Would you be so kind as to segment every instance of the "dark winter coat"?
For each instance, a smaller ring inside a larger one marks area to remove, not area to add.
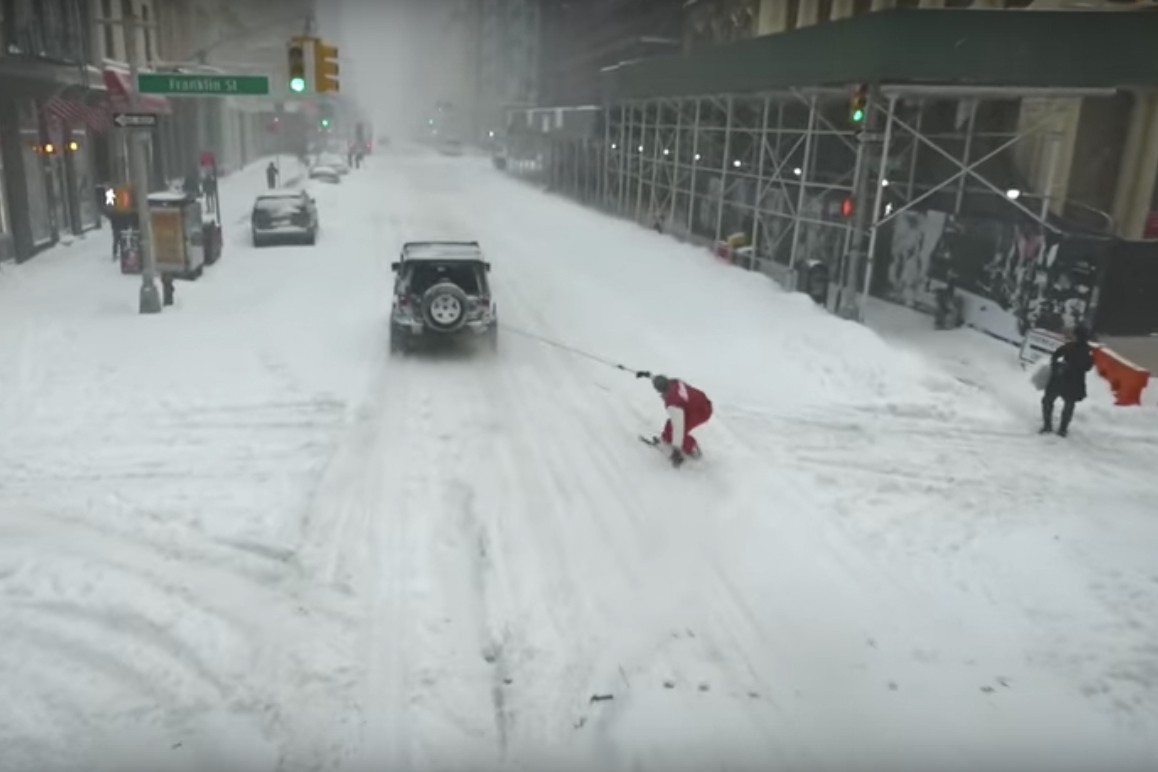
[[[1076,340],[1065,343],[1051,355],[1051,377],[1046,389],[1067,401],[1078,402],[1086,399],[1087,393],[1085,377],[1087,372],[1094,367],[1092,350],[1088,344],[1081,341]]]

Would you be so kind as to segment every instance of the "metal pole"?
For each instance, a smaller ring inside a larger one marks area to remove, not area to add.
[[[757,168],[756,193],[753,208],[753,217],[752,230],[750,242],[752,259],[752,264],[749,268],[755,268],[758,251],[758,243],[761,207],[764,192],[763,173],[766,151],[770,97],[765,96],[762,115],[761,131],[759,135],[759,141],[760,147],[758,155]]]
[[[605,207],[609,206],[608,197],[609,159],[607,152],[610,148],[611,142],[611,130],[610,126],[611,116],[611,111],[608,107],[603,110],[604,128],[604,140],[601,152],[597,155],[597,159],[601,160],[601,173],[600,178],[602,182],[601,189],[599,197]]]
[[[715,231],[715,242],[720,242],[723,222],[724,201],[727,193],[727,171],[731,149],[731,141],[733,110],[733,97],[728,96],[726,101],[727,109],[724,150],[723,152],[721,182],[717,211],[717,217]]]
[[[976,100],[970,100],[970,106],[963,156],[962,165],[968,166],[970,159],[973,140],[977,105]],[[959,181],[955,201],[954,215],[959,215],[963,202],[968,175],[963,175]],[[890,112],[890,128],[891,126],[891,110]]]
[[[798,184],[798,196],[794,214],[792,239],[790,247],[789,271],[794,270],[799,242],[799,230],[805,198],[807,184],[810,177],[812,140],[815,127],[817,96],[811,96],[809,104],[809,117],[805,137],[804,155],[801,167],[801,174]]]
[[[910,157],[908,178],[906,192],[906,199],[911,201],[913,197],[917,168],[918,153],[920,148],[920,144],[915,135],[912,139],[912,149]],[[915,124],[915,130],[918,135],[923,129],[923,118],[925,111],[925,103],[922,99],[918,104],[918,111]]]
[[[143,314],[161,313],[162,307],[156,283],[156,271],[154,247],[148,199],[149,189],[147,159],[144,149],[144,143],[149,135],[145,131],[126,128],[128,142],[130,175],[135,193],[135,201],[139,223],[139,249],[142,262],[142,279],[139,296],[139,312]],[[131,111],[140,112],[140,101],[138,89],[139,53],[137,42],[137,31],[140,27],[134,3],[125,5],[124,32],[129,69],[129,94]]]
[[[651,187],[649,196],[648,227],[652,227],[657,216],[656,211],[656,188],[661,155],[661,129],[664,117],[664,104],[662,100],[657,103],[656,110],[656,126],[653,145]]]
[[[627,115],[627,106],[621,103],[620,109],[619,138],[618,149],[618,170],[617,179],[618,209],[621,214],[623,212],[625,203],[625,192],[626,176],[624,155],[626,147]]]
[[[684,105],[682,100],[676,99],[676,106],[677,119],[670,180],[670,195],[668,225],[669,229],[674,223],[678,185],[681,170],[680,165],[680,160],[682,144],[682,119],[684,111]]]
[[[696,175],[699,158],[699,144],[701,109],[701,99],[697,97],[695,101],[695,108],[693,128],[693,150],[692,154],[689,192],[687,226],[687,233],[689,237],[693,232],[693,228],[696,193]]]
[[[896,95],[889,95],[888,110],[884,137],[881,154],[876,190],[874,198],[872,222],[869,239],[867,263],[861,298],[862,307],[869,294],[875,259],[875,250],[879,228],[879,222],[886,179],[896,100]]]
[[[1048,218],[1056,170],[1059,144],[1057,131],[1051,131],[1049,135],[1050,148],[1049,152],[1050,160],[1048,166],[1046,185],[1042,194],[1040,216],[1041,220],[1048,222]]]
[[[845,318],[858,320],[859,316],[856,299],[856,281],[857,271],[863,254],[867,219],[864,203],[869,194],[869,145],[872,141],[876,119],[876,91],[868,93],[865,125],[859,133],[856,173],[853,188],[853,226],[849,236],[850,244],[844,279],[842,283],[842,301],[838,313]]]
[[[642,108],[642,120],[639,135],[639,144],[633,149],[639,152],[638,173],[636,191],[636,204],[634,214],[634,218],[637,222],[640,221],[640,210],[642,206],[642,199],[644,176],[644,159],[645,141],[647,134],[648,105],[645,102]]]

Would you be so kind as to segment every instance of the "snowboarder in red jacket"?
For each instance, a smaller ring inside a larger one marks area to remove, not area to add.
[[[674,467],[679,467],[687,456],[695,459],[700,457],[701,453],[698,442],[691,434],[692,430],[706,423],[712,415],[712,404],[706,394],[681,380],[642,371],[636,377],[651,377],[653,386],[663,399],[668,418],[657,441],[665,450],[670,448],[670,460]]]

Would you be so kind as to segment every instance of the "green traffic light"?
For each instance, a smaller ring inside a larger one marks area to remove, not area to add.
[[[295,77],[290,80],[290,90],[296,93],[301,93],[305,91],[306,85],[305,79],[301,77]]]
[[[322,119],[321,124],[323,128],[329,128],[330,124],[330,120],[328,119]]]
[[[863,122],[865,115],[863,109],[856,108],[852,114],[852,120],[857,123]]]

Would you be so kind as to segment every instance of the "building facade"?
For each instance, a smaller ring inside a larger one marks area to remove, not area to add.
[[[542,48],[547,54],[541,57],[539,77],[540,85],[539,106],[595,104],[600,100],[599,72],[604,68],[625,61],[678,52],[681,44],[681,16],[684,0],[545,0],[542,6]]]
[[[96,68],[88,34],[95,11],[90,0],[0,0],[0,245],[0,259],[24,259],[70,235],[100,226],[95,190],[94,145],[105,128],[99,104],[105,93],[100,70]]]
[[[477,4],[477,53],[476,84],[477,102],[474,112],[474,129],[477,138],[501,129],[505,124],[506,110],[515,105],[534,105],[539,99],[539,78],[541,34],[541,0],[480,0]]]

